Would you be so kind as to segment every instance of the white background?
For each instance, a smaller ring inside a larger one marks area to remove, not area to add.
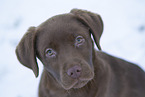
[[[145,0],[0,0],[0,97],[37,97],[39,79],[43,68],[41,63],[39,61],[40,73],[39,78],[36,79],[32,71],[21,65],[16,58],[15,51],[16,46],[26,31],[30,26],[37,26],[44,21],[52,16],[64,13],[68,13],[72,8],[76,8],[85,9],[100,14],[104,22],[104,31],[101,40],[101,46],[104,52],[106,52],[114,56],[119,57],[126,60],[131,62],[136,63],[145,70]]]

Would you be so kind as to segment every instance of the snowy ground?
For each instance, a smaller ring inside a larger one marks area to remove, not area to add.
[[[38,85],[40,77],[36,79],[32,71],[26,68],[20,64],[16,58],[15,53],[15,48],[18,43],[25,32],[29,26],[38,26],[42,22],[54,15],[65,13],[69,12],[72,8],[77,8],[86,9],[93,12],[98,13],[102,16],[104,23],[104,31],[101,40],[101,44],[103,51],[126,60],[136,63],[140,66],[145,70],[145,0],[0,0],[0,97],[37,97]],[[42,70],[42,65],[40,62],[39,66],[40,68],[40,73]]]

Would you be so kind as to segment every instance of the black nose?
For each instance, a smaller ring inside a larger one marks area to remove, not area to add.
[[[72,78],[76,79],[80,77],[81,71],[82,68],[79,66],[74,66],[70,68],[69,68],[67,72],[68,75]]]

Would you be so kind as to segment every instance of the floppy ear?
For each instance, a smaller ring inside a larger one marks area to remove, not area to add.
[[[36,77],[38,77],[39,71],[36,58],[35,45],[35,27],[30,27],[26,33],[21,40],[16,48],[16,53],[17,57],[20,62],[20,63],[29,68],[32,69]]]
[[[94,13],[84,10],[76,9],[72,9],[70,13],[74,14],[83,24],[90,28],[90,30],[94,38],[96,44],[99,50],[101,50],[100,42],[100,38],[102,34],[103,30],[103,23],[101,18],[100,15]]]

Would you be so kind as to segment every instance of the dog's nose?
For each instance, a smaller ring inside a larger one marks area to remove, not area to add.
[[[80,77],[81,72],[82,68],[79,66],[74,66],[70,68],[69,68],[67,72],[68,75],[72,78],[76,79]]]

